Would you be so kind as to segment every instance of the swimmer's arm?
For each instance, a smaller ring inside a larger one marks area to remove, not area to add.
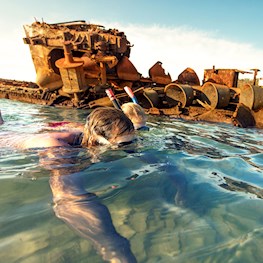
[[[61,140],[53,138],[42,138],[36,137],[38,138],[33,138],[29,140],[27,140],[23,143],[22,148],[26,149],[35,148],[43,148],[56,147],[65,146],[63,147],[70,146],[70,144],[63,140]]]
[[[44,150],[41,156],[42,162],[41,162],[44,167],[51,170],[52,176],[49,181],[53,195],[53,199],[55,204],[54,209],[57,217],[63,220],[82,237],[89,239],[93,242],[97,250],[102,256],[104,260],[112,262],[122,262],[137,263],[136,259],[131,250],[130,245],[128,240],[120,235],[116,230],[113,224],[109,210],[106,206],[99,202],[95,195],[87,192],[83,181],[83,174],[79,173],[90,165],[90,159],[84,158],[80,160],[79,151],[74,151],[78,148],[49,148]],[[66,138],[70,134],[64,133],[61,137]]]
[[[57,132],[55,133],[49,133],[39,134],[32,137],[24,141],[21,148],[27,149],[32,148],[42,148],[57,147],[62,146],[67,147],[73,145],[74,143],[75,138],[81,133],[79,132]]]

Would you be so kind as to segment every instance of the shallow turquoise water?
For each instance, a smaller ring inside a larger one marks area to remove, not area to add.
[[[86,111],[52,108],[6,100],[0,100],[0,108],[6,123],[0,127],[0,137],[2,141],[0,152],[0,254],[1,262],[102,262],[102,258],[94,248],[93,243],[80,235],[56,216],[53,209],[53,197],[50,187],[50,180],[53,170],[67,171],[67,180],[78,178],[82,180],[82,186],[89,192],[97,194],[100,202],[108,207],[115,227],[118,233],[129,240],[133,252],[139,262],[261,262],[263,257],[261,246],[263,239],[263,131],[256,129],[243,129],[221,124],[196,123],[166,118],[150,117],[148,124],[151,131],[139,133],[137,142],[124,148],[103,152],[99,157],[92,155],[85,149],[75,149],[65,158],[66,162],[43,166],[40,151],[24,151],[14,150],[7,145],[2,145],[4,136],[10,132],[25,133],[37,133],[46,127],[47,122],[67,120],[81,122],[85,121]]]

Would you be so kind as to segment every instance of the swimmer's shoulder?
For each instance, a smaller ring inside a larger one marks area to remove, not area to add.
[[[44,148],[64,146],[70,146],[70,144],[65,140],[61,140],[56,136],[52,136],[52,134],[35,134],[35,135],[30,137],[25,140],[24,141],[21,145],[23,149],[36,148]]]

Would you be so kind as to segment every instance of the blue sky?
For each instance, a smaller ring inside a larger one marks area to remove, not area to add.
[[[263,34],[261,30],[263,26],[262,14],[263,6],[263,0],[223,0],[217,1],[209,0],[181,0],[145,1],[141,0],[125,1],[115,0],[109,1],[104,0],[96,1],[92,0],[66,1],[36,0],[32,1],[26,0],[10,0],[6,3],[0,2],[0,31],[1,35],[0,50],[0,78],[35,81],[35,72],[28,46],[23,43],[22,39],[24,35],[23,25],[33,23],[35,18],[39,21],[43,20],[48,23],[52,23],[75,20],[85,20],[91,23],[97,23],[103,25],[107,28],[117,28],[125,33],[130,42],[134,45],[131,52],[131,60],[139,72],[147,77],[149,68],[157,61],[161,61],[165,70],[171,74],[173,80],[187,67],[193,68],[202,80],[204,68],[210,68],[214,65],[218,68],[236,68],[246,70],[257,67],[263,71]]]

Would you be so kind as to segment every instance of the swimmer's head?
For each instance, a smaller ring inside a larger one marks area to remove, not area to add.
[[[125,103],[121,106],[122,110],[125,114],[132,122],[136,130],[146,125],[146,123],[147,117],[143,108],[138,104],[131,102],[127,102],[129,103]]]
[[[102,144],[106,145],[126,143],[133,141],[135,137],[134,126],[130,119],[120,110],[110,107],[99,107],[92,111],[87,118],[87,121],[84,128],[84,137],[83,135],[82,145],[87,146],[92,146]]]

